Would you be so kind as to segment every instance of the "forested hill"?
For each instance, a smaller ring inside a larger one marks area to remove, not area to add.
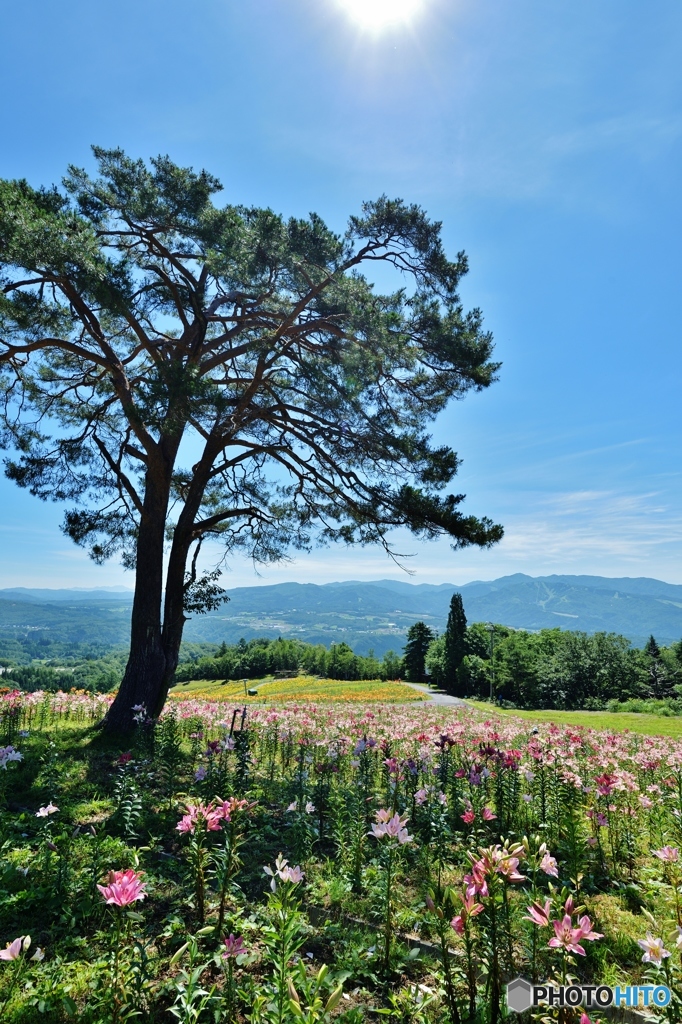
[[[473,582],[463,586],[416,584],[401,581],[349,582],[322,585],[290,583],[231,589],[229,603],[213,614],[189,620],[184,638],[192,642],[229,643],[258,636],[288,636],[322,644],[345,641],[359,654],[373,649],[380,658],[388,649],[401,650],[407,628],[419,618],[437,630],[444,630],[450,598],[455,589],[461,591],[468,622],[491,620],[504,625],[532,630],[555,627],[590,632],[606,631],[623,634],[638,646],[652,633],[662,645],[682,638],[682,587],[647,578],[620,579],[586,576],[554,576],[535,578],[518,574],[487,582]],[[17,588],[0,592],[0,658],[51,657],[77,652],[98,654],[126,643],[132,593],[118,590],[57,590]]]

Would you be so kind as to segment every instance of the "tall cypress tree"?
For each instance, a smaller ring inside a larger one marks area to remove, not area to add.
[[[434,638],[434,633],[425,623],[420,621],[409,628],[407,634],[407,642],[404,649],[404,662],[407,678],[414,682],[425,682],[426,677],[425,664],[426,654],[430,645]]]
[[[445,688],[449,694],[459,695],[458,671],[463,659],[467,652],[466,640],[467,636],[467,622],[461,594],[456,592],[452,595],[445,636]]]

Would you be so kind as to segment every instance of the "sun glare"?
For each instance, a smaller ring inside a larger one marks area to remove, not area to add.
[[[365,30],[377,32],[391,27],[403,25],[411,21],[419,12],[423,6],[424,0],[339,0],[340,4],[351,18]]]

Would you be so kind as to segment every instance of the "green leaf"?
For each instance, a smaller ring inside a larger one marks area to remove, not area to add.
[[[74,1000],[69,996],[62,996],[62,1004],[64,1008],[66,1013],[71,1016],[75,1016],[78,1010],[77,1006]]]

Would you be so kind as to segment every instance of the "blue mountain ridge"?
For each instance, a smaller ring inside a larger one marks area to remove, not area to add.
[[[474,581],[461,586],[453,584],[417,584],[402,580],[346,581],[324,584],[290,582],[229,589],[230,602],[209,615],[192,617],[186,625],[185,640],[228,644],[257,636],[291,636],[315,643],[346,642],[361,654],[372,648],[379,657],[388,649],[401,650],[408,627],[419,618],[439,632],[445,628],[451,594],[461,592],[468,621],[493,621],[519,629],[561,628],[589,632],[605,631],[621,633],[640,646],[651,633],[664,645],[682,638],[682,586],[648,578],[614,578],[560,575],[533,577],[519,573],[488,581]],[[28,637],[49,647],[57,641],[62,650],[70,644],[93,643],[106,647],[126,645],[132,591],[111,588],[85,589],[10,588],[0,591],[0,639]]]

